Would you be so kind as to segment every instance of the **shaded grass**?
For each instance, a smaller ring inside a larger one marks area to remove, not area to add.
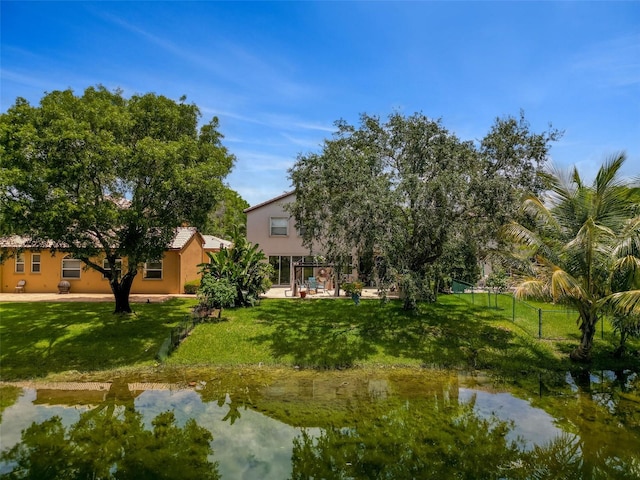
[[[163,369],[253,366],[292,367],[330,369],[356,367],[432,367],[492,370],[495,375],[511,376],[550,370],[565,371],[576,367],[568,361],[568,353],[577,343],[577,326],[572,340],[536,340],[519,326],[492,309],[471,305],[452,295],[441,296],[437,304],[422,304],[417,312],[405,312],[400,302],[393,301],[383,305],[377,300],[364,300],[356,307],[350,299],[267,299],[255,308],[224,309],[222,322],[199,324],[164,364]],[[188,314],[195,299],[175,299],[161,304],[135,304],[136,315],[114,316],[111,303],[0,303],[0,380],[26,379],[49,376],[84,377],[89,373],[107,377],[115,370],[137,369],[145,375],[152,375],[155,368],[155,356],[172,329]],[[612,359],[615,341],[596,339],[592,368],[640,370],[640,359],[637,355],[618,360]],[[640,343],[636,340],[629,344],[630,350],[639,350]]]
[[[534,339],[516,324],[489,309],[473,306],[453,296],[442,296],[437,304],[421,306],[417,313],[405,312],[398,301],[383,305],[378,300],[363,300],[359,307],[346,299],[322,300],[264,300],[258,308],[225,311],[222,323],[199,325],[168,361],[168,365],[217,365],[232,366],[253,364],[295,366],[306,368],[339,368],[377,366],[415,366],[473,369],[492,369],[507,372],[527,372],[537,369],[568,369],[570,365],[562,343]],[[603,366],[611,361],[605,349],[614,347],[605,341],[599,349]],[[630,365],[638,366],[638,360],[627,359]]]
[[[172,328],[187,314],[194,301],[190,299],[174,299],[164,303],[134,304],[135,315],[114,315],[112,303],[64,302],[58,303],[40,302],[18,303],[0,303],[0,379],[5,380],[32,378],[68,371],[82,372],[152,364],[160,346]]]

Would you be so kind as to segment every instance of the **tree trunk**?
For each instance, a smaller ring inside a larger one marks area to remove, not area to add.
[[[593,344],[593,339],[596,332],[596,325],[598,321],[598,317],[594,312],[588,311],[590,312],[581,312],[582,322],[580,326],[582,333],[581,341],[578,347],[571,352],[570,356],[571,360],[579,362],[591,362],[591,352]]]
[[[117,279],[110,282],[111,287],[115,300],[115,309],[114,313],[118,314],[121,313],[132,313],[129,301],[129,297],[132,284],[136,274],[126,273],[118,283]]]
[[[625,328],[622,328],[620,334],[621,332],[621,337],[619,345],[614,352],[614,358],[621,358],[625,355],[626,351],[626,340],[627,334],[624,329]]]
[[[340,295],[340,280],[341,270],[339,266],[337,266],[334,271],[334,276],[335,280],[334,287],[334,297],[339,297]]]

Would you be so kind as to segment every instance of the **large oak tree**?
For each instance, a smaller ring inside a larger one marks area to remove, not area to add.
[[[108,278],[115,297],[115,312],[130,312],[129,295],[132,283],[141,265],[147,261],[159,260],[175,234],[176,228],[185,223],[204,224],[208,213],[215,208],[223,193],[223,179],[234,165],[234,158],[221,143],[217,117],[199,127],[200,111],[196,105],[174,100],[152,93],[125,98],[120,90],[111,91],[100,86],[87,88],[81,96],[70,90],[48,92],[35,107],[20,97],[6,113],[0,115],[0,220],[6,232],[28,236],[33,247],[46,246],[69,253]]]
[[[535,173],[547,159],[548,143],[560,135],[554,131],[541,134],[532,133],[523,117],[499,119],[479,146],[475,142],[462,140],[444,127],[440,121],[418,114],[407,117],[395,112],[384,121],[377,117],[362,115],[358,128],[340,120],[334,137],[325,141],[321,152],[299,156],[289,173],[296,193],[296,201],[291,204],[290,211],[304,228],[304,241],[311,248],[318,248],[335,263],[355,252],[360,260],[369,258],[381,287],[398,281],[404,294],[406,309],[414,308],[416,300],[430,298],[439,269],[453,267],[440,264],[453,244],[469,244],[466,238],[473,239],[474,245],[487,246],[497,230],[480,226],[489,221],[501,221],[513,212],[510,203],[524,190],[535,188]],[[475,267],[477,252],[471,251],[464,255]]]

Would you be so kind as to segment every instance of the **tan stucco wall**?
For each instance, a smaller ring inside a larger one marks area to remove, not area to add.
[[[10,258],[0,265],[2,272],[1,292],[13,293],[19,280],[26,280],[25,292],[34,293],[58,292],[57,284],[62,280],[62,260],[66,254],[60,253],[52,255],[48,249],[37,252],[26,250],[24,254],[25,260],[25,273],[15,273],[15,258]],[[111,291],[108,281],[102,278],[101,274],[93,270],[86,270],[82,269],[79,279],[64,279],[71,284],[72,291],[79,293],[107,293]],[[40,272],[31,272],[32,253],[40,253]]]
[[[197,278],[197,264],[201,263],[202,255],[202,244],[194,236],[182,251],[183,255],[176,251],[167,251],[163,259],[163,279],[143,279],[143,268],[139,269],[133,284],[131,293],[183,293],[183,287],[185,279]],[[41,251],[41,273],[31,273],[31,258],[33,252],[27,249],[24,253],[25,261],[25,273],[15,273],[15,258],[10,258],[0,265],[0,292],[7,293],[13,293],[19,280],[26,280],[25,292],[37,293],[58,292],[58,284],[62,279],[62,260],[66,254],[60,253],[52,255],[50,251],[46,250]],[[111,293],[108,280],[102,278],[100,273],[92,269],[83,268],[78,279],[66,279],[71,285],[71,291],[75,293]]]
[[[171,294],[182,293],[180,290],[179,271],[180,259],[177,251],[169,251],[164,253],[163,262],[163,266],[162,279],[143,279],[144,273],[142,268],[139,269],[132,286],[131,293],[173,293]]]
[[[198,235],[194,235],[180,253],[180,277],[179,293],[184,293],[184,283],[200,278],[198,265],[203,262],[204,251],[202,238]]]

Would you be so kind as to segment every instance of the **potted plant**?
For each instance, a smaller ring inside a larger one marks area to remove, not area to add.
[[[71,286],[70,282],[64,280],[58,283],[58,293],[61,294],[68,294],[70,290],[70,286]]]
[[[361,296],[364,285],[361,281],[355,281],[353,282],[349,282],[342,285],[346,295],[351,297],[356,304],[359,304],[360,296]]]

